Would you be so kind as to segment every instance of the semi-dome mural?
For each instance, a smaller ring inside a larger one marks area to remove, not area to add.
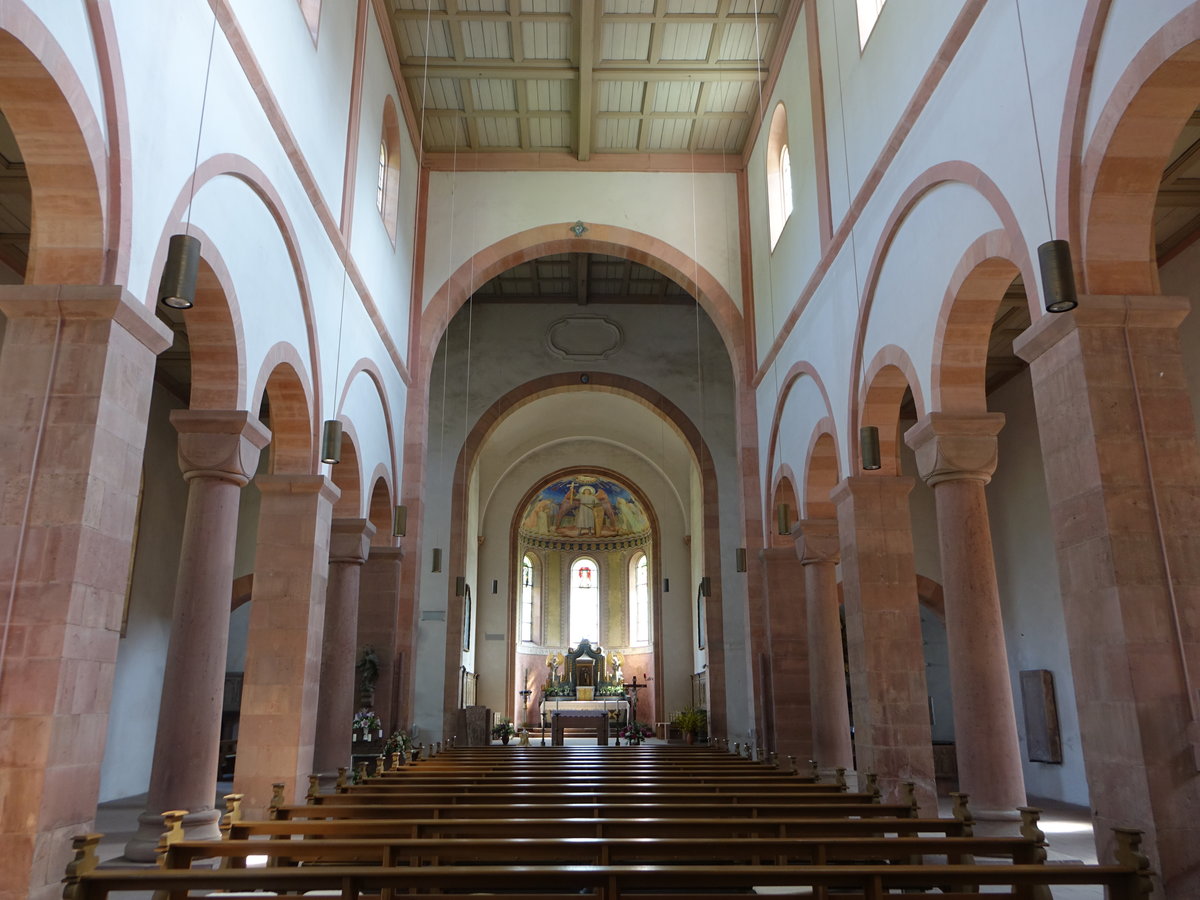
[[[575,473],[557,479],[540,490],[526,507],[521,517],[520,531],[523,537],[561,540],[618,538],[624,540],[649,537],[650,521],[644,506],[626,486],[609,478],[586,473]]]

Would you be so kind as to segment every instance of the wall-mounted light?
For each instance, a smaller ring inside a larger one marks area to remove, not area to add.
[[[465,576],[456,576],[455,583],[455,592],[456,596],[461,597],[465,595],[466,585]]]
[[[340,464],[342,440],[342,424],[337,420],[325,420],[323,427],[321,462],[327,464]]]
[[[432,555],[432,572],[439,573],[442,571],[442,552],[441,548],[433,548]]]
[[[498,594],[498,580],[493,579],[491,593],[494,595]]]
[[[745,573],[747,570],[747,556],[745,548],[740,547],[735,550],[736,571],[740,573]]]
[[[711,596],[711,584],[709,576],[702,576],[700,583],[700,593],[706,598]]]
[[[662,589],[664,593],[669,592],[670,587],[669,582],[669,578],[663,578],[663,585]]]
[[[864,470],[874,471],[881,469],[881,460],[878,428],[874,426],[862,426],[860,430],[860,443],[861,465]]]
[[[396,505],[393,511],[392,534],[397,537],[405,536],[407,524],[407,507],[403,505]]]

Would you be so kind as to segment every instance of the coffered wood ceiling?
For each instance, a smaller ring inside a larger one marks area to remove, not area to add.
[[[585,162],[594,154],[741,153],[749,135],[760,91],[778,57],[790,7],[801,0],[387,0],[402,77],[421,130],[424,152],[565,152]]]

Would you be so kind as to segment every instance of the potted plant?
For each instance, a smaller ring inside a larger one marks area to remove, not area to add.
[[[624,738],[631,747],[641,743],[646,739],[654,736],[654,731],[648,724],[636,722],[634,722],[628,724],[620,730],[618,734],[619,738]]]
[[[510,738],[516,734],[515,729],[511,721],[507,719],[501,719],[496,722],[492,729],[492,737],[500,740],[505,745],[509,744]]]
[[[698,735],[704,733],[707,727],[707,715],[705,709],[693,706],[687,706],[672,716],[672,724],[680,730],[688,744],[694,744]]]

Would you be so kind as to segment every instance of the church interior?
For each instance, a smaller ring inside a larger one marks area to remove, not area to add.
[[[1200,319],[1187,313],[1200,292],[1200,3],[1184,0],[501,0],[2,0],[0,17],[0,605],[0,899],[60,897],[74,837],[93,830],[99,805],[146,795],[125,858],[153,863],[168,809],[192,838],[218,837],[217,781],[232,783],[249,818],[305,798],[310,780],[396,747],[469,751],[496,736],[553,744],[551,723],[577,716],[618,740],[641,728],[665,753],[695,730],[701,747],[849,773],[926,816],[965,792],[978,822],[1014,823],[1019,807],[1056,803],[1091,819],[1100,861],[1114,858],[1114,827],[1138,829],[1155,898],[1200,897]]]

